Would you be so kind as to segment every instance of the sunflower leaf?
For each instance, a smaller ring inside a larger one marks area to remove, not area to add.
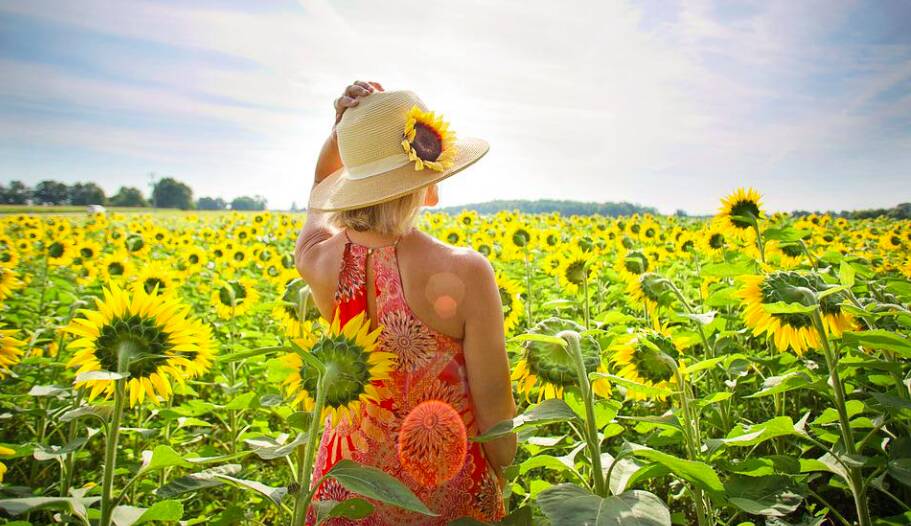
[[[563,483],[547,488],[539,493],[537,501],[543,512],[553,524],[583,524],[600,525],[621,524],[629,526],[671,526],[671,516],[664,502],[652,493],[640,490],[631,490],[618,495],[602,498],[577,485]]]
[[[565,401],[556,399],[546,399],[536,406],[512,419],[503,420],[492,427],[484,434],[471,439],[476,442],[486,442],[515,432],[521,428],[528,427],[535,427],[547,424],[566,421],[579,422],[580,418]]]
[[[341,459],[326,475],[333,478],[348,490],[363,496],[370,498],[408,510],[431,516],[438,515],[425,506],[415,494],[396,478],[383,471],[376,468],[361,465],[348,459]]]

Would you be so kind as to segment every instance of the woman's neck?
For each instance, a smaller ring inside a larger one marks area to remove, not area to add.
[[[380,247],[394,244],[400,238],[405,236],[398,236],[379,233],[372,230],[363,231],[359,231],[349,228],[346,229],[348,238],[355,243],[369,247]]]

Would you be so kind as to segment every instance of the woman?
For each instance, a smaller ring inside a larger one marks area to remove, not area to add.
[[[490,522],[503,517],[502,470],[512,462],[517,447],[514,434],[481,445],[468,439],[515,415],[503,327],[503,309],[493,270],[486,258],[473,250],[449,246],[413,227],[420,206],[433,206],[439,201],[436,183],[474,163],[488,151],[487,143],[478,139],[457,140],[446,124],[409,91],[386,92],[379,83],[355,81],[335,103],[336,123],[321,150],[309,203],[307,220],[296,243],[295,260],[300,274],[310,286],[320,313],[331,321],[337,310],[342,324],[365,310],[372,329],[381,326],[379,350],[395,354],[395,370],[377,386],[383,397],[379,404],[363,404],[358,414],[333,424],[328,418],[314,469],[314,482],[343,457],[380,468],[404,482],[438,517],[428,517],[375,502],[375,512],[362,522],[369,524],[444,524],[463,515]],[[352,496],[331,479],[320,486],[315,499],[339,501]]]

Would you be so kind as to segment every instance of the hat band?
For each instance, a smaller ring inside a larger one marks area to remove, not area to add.
[[[346,173],[345,178],[353,180],[357,180],[369,178],[404,166],[410,162],[408,156],[403,153],[399,153],[356,166],[346,166]]]

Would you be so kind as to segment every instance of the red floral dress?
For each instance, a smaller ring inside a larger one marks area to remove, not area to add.
[[[425,401],[438,400],[448,403],[461,416],[468,438],[478,434],[466,373],[461,341],[434,330],[419,320],[406,303],[398,267],[396,244],[373,248],[357,244],[348,239],[345,245],[335,300],[342,324],[367,308],[367,282],[366,265],[371,262],[375,279],[376,313],[379,324],[384,326],[379,339],[379,349],[396,355],[396,367],[389,380],[377,382],[377,388],[386,395],[380,404],[364,403],[355,424],[342,420],[334,428],[328,418],[317,454],[311,485],[343,457],[381,469],[400,480],[414,492],[439,517],[430,517],[374,501],[375,512],[360,521],[333,519],[326,524],[402,525],[410,524],[443,525],[454,519],[468,516],[482,521],[495,522],[505,515],[503,501],[496,476],[489,466],[480,444],[468,440],[464,456],[449,455],[448,450],[462,451],[460,447],[440,451],[441,458],[457,464],[449,468],[453,477],[442,484],[430,486],[415,479],[401,463],[397,439],[402,422],[413,408]],[[355,496],[330,478],[318,490],[314,500],[340,501]],[[314,516],[311,512],[307,523],[312,525]]]

